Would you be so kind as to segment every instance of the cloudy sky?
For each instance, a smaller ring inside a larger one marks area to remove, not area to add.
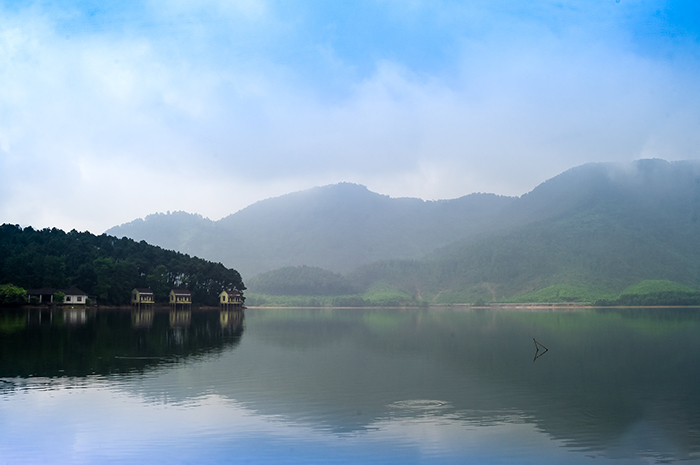
[[[670,160],[700,158],[700,7],[697,1],[627,0],[464,0],[219,0],[73,1],[0,1],[0,222],[96,232],[156,212],[183,210],[218,219],[261,199],[315,186],[345,181],[361,183],[378,193],[428,199],[453,198],[475,192],[521,195],[552,176],[582,163],[658,157]]]

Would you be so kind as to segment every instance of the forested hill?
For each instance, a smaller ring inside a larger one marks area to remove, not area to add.
[[[0,284],[11,283],[26,289],[47,287],[64,288],[73,285],[91,295],[97,296],[99,302],[105,304],[125,304],[129,302],[131,292],[134,287],[149,287],[154,291],[157,301],[164,302],[171,288],[188,288],[192,293],[194,303],[216,305],[218,301],[218,294],[224,289],[246,289],[237,270],[227,268],[222,265],[155,246],[125,238],[120,239],[106,235],[96,236],[87,232],[66,232],[56,229],[35,230],[29,227],[23,229],[15,225],[3,224],[0,228]]]
[[[514,300],[595,300],[617,295],[629,286],[648,280],[667,280],[700,289],[700,162],[669,163],[659,160],[642,160],[630,165],[591,164],[570,170],[546,182],[505,209],[503,222],[517,222],[526,216],[536,221],[476,239],[463,240],[437,250],[421,261],[383,261],[359,268],[350,277],[352,282],[365,288],[380,282],[412,295],[443,302],[458,301],[462,302]]]
[[[478,300],[536,299],[552,293],[557,298],[589,300],[596,295],[606,299],[643,280],[668,280],[698,289],[700,285],[700,161],[642,160],[626,164],[593,163],[573,168],[545,182],[520,198],[502,197],[491,194],[473,194],[458,199],[430,202],[414,199],[394,199],[370,192],[362,186],[343,184],[323,187],[262,201],[217,222],[186,214],[157,215],[110,230],[115,235],[129,235],[219,260],[239,260],[251,274],[287,267],[316,266],[345,275],[346,282],[361,294],[372,289],[393,290],[410,297],[431,302],[472,302]],[[254,284],[262,289],[279,289],[275,279],[289,283],[290,272],[267,274]],[[154,232],[165,223],[181,247]],[[327,275],[323,282],[338,280]],[[180,216],[188,220],[178,227]]]
[[[106,233],[120,237],[124,236],[233,265],[247,276],[283,267],[304,265],[315,266],[338,272],[347,272],[361,265],[384,259],[421,257],[437,248],[467,237],[472,237],[492,229],[500,211],[516,199],[490,194],[473,194],[454,200],[427,201],[411,198],[392,198],[369,191],[366,187],[346,182],[299,192],[261,201],[216,222],[183,212],[150,215],[144,220],[138,220],[112,228]]]

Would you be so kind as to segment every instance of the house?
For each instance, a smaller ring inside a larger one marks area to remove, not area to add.
[[[144,304],[154,304],[154,295],[151,289],[147,288],[133,288],[131,302],[133,305]]]
[[[69,305],[85,305],[88,297],[86,293],[74,286],[67,289],[59,291],[65,294],[64,304]]]
[[[85,305],[88,297],[86,293],[74,286],[67,289],[41,288],[43,289],[31,289],[27,291],[27,295],[28,303],[50,304],[54,302],[54,294],[59,293],[63,293],[65,296],[63,304],[70,305]]]
[[[171,289],[169,296],[169,302],[171,305],[188,304],[192,304],[191,294],[189,290],[185,289]]]
[[[237,305],[239,306],[243,304],[243,297],[241,292],[237,290],[223,290],[219,296],[219,300],[220,304]]]
[[[53,303],[53,294],[58,291],[53,288],[43,288],[39,289],[31,289],[27,290],[27,303],[33,303],[43,304]]]

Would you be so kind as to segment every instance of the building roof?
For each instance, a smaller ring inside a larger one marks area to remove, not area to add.
[[[86,293],[74,286],[70,286],[72,287],[65,289],[45,288],[37,289],[33,289],[27,290],[27,295],[46,295],[53,294],[57,292],[61,292],[66,295],[87,295]]]
[[[134,290],[138,291],[141,294],[153,294],[153,292],[151,289],[147,288],[135,288]]]
[[[221,292],[225,292],[230,295],[241,295],[243,294],[239,291],[234,289],[235,290],[225,290]]]
[[[61,290],[65,295],[83,295],[87,296],[87,294],[83,291],[74,286],[71,287],[67,289]]]
[[[50,288],[43,288],[39,289],[30,289],[26,291],[28,295],[44,295],[53,294],[58,291],[56,290],[58,289]]]
[[[176,295],[191,295],[191,293],[189,290],[185,289],[173,289],[170,291]]]

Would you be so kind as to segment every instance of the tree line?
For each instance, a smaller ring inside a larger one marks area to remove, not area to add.
[[[254,277],[248,282],[252,292],[271,295],[306,296],[332,296],[352,294],[356,294],[358,291],[351,281],[339,274],[321,268],[308,266],[300,266],[296,267],[286,267],[264,273]]]
[[[246,290],[241,277],[236,270],[227,268],[220,263],[216,263],[126,238],[121,239],[103,234],[99,236],[86,232],[71,231],[67,233],[56,228],[36,230],[31,227],[22,228],[18,225],[4,224],[0,227],[0,284],[12,284],[26,289],[37,288],[64,288],[72,285],[97,298],[100,304],[121,305],[129,302],[132,289],[138,287],[147,287],[153,290],[157,302],[165,302],[170,288],[185,288],[191,291],[193,302],[208,305],[217,305],[218,295],[224,289]]]
[[[696,306],[700,305],[700,292],[666,291],[668,292],[658,292],[646,294],[624,294],[614,300],[603,299],[595,302],[596,306]]]

